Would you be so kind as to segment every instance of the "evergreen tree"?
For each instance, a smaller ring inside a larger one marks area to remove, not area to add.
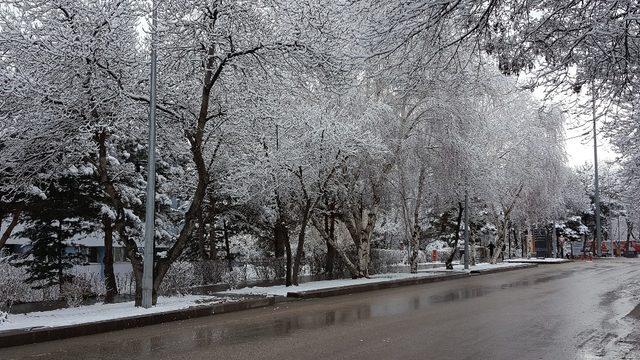
[[[94,231],[96,224],[91,221],[98,216],[98,210],[91,196],[94,185],[86,176],[68,173],[51,183],[46,192],[46,198],[42,199],[29,208],[27,215],[27,227],[21,232],[21,236],[31,239],[32,246],[27,259],[20,263],[26,267],[29,275],[27,282],[38,288],[60,285],[69,280],[68,270],[72,268],[73,264],[81,261],[81,254],[68,248],[70,239],[75,235]]]

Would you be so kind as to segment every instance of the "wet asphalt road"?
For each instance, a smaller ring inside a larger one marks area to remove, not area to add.
[[[450,281],[329,298],[282,303],[277,306],[140,328],[0,350],[0,359],[239,359],[557,359],[640,359],[640,258],[559,264]]]

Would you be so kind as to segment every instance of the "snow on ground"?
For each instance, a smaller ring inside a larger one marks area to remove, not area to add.
[[[403,279],[431,277],[438,276],[438,274],[431,272],[425,272],[421,271],[417,274],[403,273],[394,273],[373,275],[369,278],[327,280],[307,282],[299,285],[287,287],[283,285],[279,285],[266,287],[248,287],[226,291],[222,294],[262,295],[286,296],[288,292],[293,292],[315,290],[349,286],[364,284],[379,283]]]
[[[469,270],[465,270],[463,264],[454,263],[454,270],[448,270],[444,268],[438,268],[423,270],[429,272],[466,272],[486,270],[494,269],[499,268],[514,268],[518,267],[523,264],[513,263],[509,263],[503,262],[495,264],[485,263],[478,263],[474,266],[470,266]]]
[[[421,269],[417,274],[403,273],[391,273],[374,275],[369,278],[328,280],[307,282],[296,286],[287,287],[283,285],[279,285],[266,287],[247,287],[224,292],[221,294],[248,295],[263,295],[286,296],[288,292],[294,292],[316,290],[364,284],[378,283],[402,279],[430,277],[437,276],[441,273],[446,272],[463,273],[478,270],[484,270],[496,268],[513,268],[521,266],[521,264],[498,263],[498,264],[480,263],[465,271],[463,265],[455,264],[453,270],[447,270],[443,267],[427,269]]]
[[[509,259],[505,260],[505,262],[514,263],[559,263],[570,262],[570,260],[561,258],[518,258],[516,259]]]
[[[8,319],[4,322],[0,322],[0,333],[8,330],[42,328],[43,327],[55,327],[131,317],[133,316],[157,313],[188,308],[199,305],[212,304],[228,301],[229,299],[211,296],[199,295],[186,295],[184,296],[159,297],[157,305],[149,309],[145,309],[141,307],[135,307],[133,302],[127,302],[112,304],[98,304],[73,308],[68,308],[49,311],[26,313],[28,314],[9,314]]]

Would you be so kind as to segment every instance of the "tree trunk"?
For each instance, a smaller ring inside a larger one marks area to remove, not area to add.
[[[209,258],[210,260],[214,260],[218,258],[217,251],[217,237],[216,233],[215,222],[210,220],[209,224],[210,227],[209,232],[208,239],[210,250],[209,254]]]
[[[286,262],[285,271],[286,269],[285,281],[285,285],[288,286],[292,286],[292,254],[291,247],[288,236],[288,232],[287,234],[287,241],[285,242]]]
[[[197,219],[198,226],[196,232],[196,236],[198,243],[198,255],[201,260],[207,260],[206,248],[205,229],[206,225],[205,224],[203,211],[200,211],[198,215],[198,221]]]
[[[173,246],[167,252],[167,257],[157,261],[157,265],[154,269],[154,297],[153,304],[156,304],[157,294],[157,290],[172,263],[177,260],[184,250],[192,236],[195,224],[201,211],[207,188],[210,182],[210,178],[207,164],[204,157],[203,147],[205,143],[204,135],[206,126],[210,118],[209,113],[210,100],[212,89],[224,66],[224,62],[215,67],[215,50],[212,46],[208,51],[209,55],[205,69],[204,79],[201,94],[199,111],[193,131],[187,133],[187,137],[190,143],[192,157],[197,173],[197,178],[196,187],[189,207],[184,216],[184,223]]]
[[[104,240],[104,244],[105,252],[103,260],[104,271],[105,291],[106,289],[104,303],[113,303],[115,297],[118,293],[114,271],[113,256],[113,233],[112,220],[106,216],[103,218]]]
[[[142,257],[139,252],[137,243],[130,238],[126,232],[126,225],[124,207],[120,194],[111,180],[108,174],[106,143],[108,135],[107,131],[98,131],[94,136],[98,149],[97,173],[98,178],[113,206],[116,210],[116,218],[114,224],[114,228],[117,232],[120,240],[125,246],[127,253],[127,257],[132,265],[136,289],[135,300],[135,306],[141,306],[142,282],[142,274],[143,268]]]
[[[368,267],[370,258],[370,240],[377,218],[376,210],[369,211],[367,215],[367,221],[364,225],[364,209],[351,210],[350,217],[343,219],[344,223],[348,230],[356,247],[357,252],[356,273],[355,277],[359,278],[364,277],[369,277],[369,271]]]
[[[57,268],[60,292],[62,295],[62,288],[64,281],[62,262],[64,252],[64,248],[62,241],[63,234],[62,233],[62,219],[58,219],[57,243],[58,251],[57,256],[57,260],[58,270]]]
[[[369,273],[368,268],[370,253],[370,245],[369,240],[365,234],[362,235],[359,241],[357,255],[358,253],[358,277],[369,277]]]
[[[411,240],[410,245],[411,250],[410,267],[410,273],[417,273],[418,266],[419,246],[419,242],[421,231],[419,222],[419,218],[422,200],[424,189],[424,184],[425,180],[426,170],[425,166],[421,166],[418,178],[418,184],[415,202],[413,218],[413,225],[414,229]]]
[[[502,248],[505,242],[508,232],[508,227],[510,220],[510,215],[515,206],[518,199],[522,191],[524,186],[521,184],[518,189],[510,204],[506,206],[502,205],[502,210],[503,218],[501,223],[497,214],[495,216],[496,224],[501,224],[500,229],[498,232],[498,236],[496,240],[494,256],[490,260],[490,264],[495,264],[502,253]]]
[[[282,243],[284,246],[286,259],[285,268],[285,286],[292,286],[292,254],[289,236],[289,232],[288,228],[286,224],[285,208],[281,201],[280,197],[277,191],[275,192],[276,198],[276,203],[278,210],[278,218],[276,222],[276,227],[280,227],[278,231],[279,235],[282,239]]]
[[[142,288],[143,266],[142,258],[137,250],[132,251],[130,246],[126,246],[126,251],[127,257],[130,261],[132,265],[132,270],[134,281],[135,289],[134,298],[136,307],[142,306]],[[123,235],[119,234],[121,241],[123,241]]]
[[[509,215],[507,214],[500,224],[500,228],[498,232],[498,236],[496,240],[495,249],[493,256],[490,260],[490,264],[496,264],[502,253],[502,248],[505,242],[505,239],[508,232]]]
[[[325,241],[330,243],[333,248],[335,249],[336,253],[341,259],[351,274],[353,278],[357,278],[359,273],[356,266],[342,249],[338,248],[334,238],[324,231],[324,229],[318,220],[313,216],[311,216],[311,220],[314,226],[321,236]]]
[[[517,224],[516,226],[515,224],[514,227],[512,229],[512,234],[514,241],[514,243],[513,256],[517,256],[517,249],[520,243],[519,240],[518,233],[519,233]]]
[[[225,245],[226,257],[229,262],[232,260],[232,257],[230,249],[230,244],[228,232],[227,224],[226,220],[223,220],[223,233],[224,241]]]
[[[207,236],[207,240],[209,244],[210,249],[208,259],[213,260],[217,259],[217,244],[216,225],[215,227],[216,219],[215,203],[215,199],[210,193],[209,198],[209,205],[207,208],[207,218],[205,222],[209,225],[209,230]]]
[[[281,219],[278,219],[274,226],[274,255],[276,259],[280,259],[284,258],[285,254],[285,243],[284,245],[285,239],[284,232],[287,232],[286,226],[283,224]]]
[[[458,202],[458,214],[456,220],[456,230],[454,234],[454,242],[448,245],[453,248],[451,253],[446,260],[445,264],[445,268],[451,270],[454,268],[452,263],[457,250],[458,244],[460,237],[461,226],[462,222],[463,211],[463,206],[461,202]]]
[[[470,235],[471,242],[470,240],[470,245],[469,250],[470,248],[470,253],[469,260],[470,266],[475,266],[476,264],[476,243],[477,239],[475,237],[471,237]]]
[[[324,216],[325,226],[325,231],[332,240],[325,240],[327,248],[327,252],[325,264],[325,274],[332,278],[334,274],[334,263],[336,255],[336,248],[331,244],[335,244],[335,215],[332,211],[331,213]]]
[[[307,201],[303,210],[302,218],[300,226],[300,230],[298,236],[298,241],[296,255],[294,261],[292,272],[292,281],[293,285],[299,285],[298,280],[299,273],[302,260],[304,256],[304,245],[306,230],[308,224],[311,207],[310,201]]]
[[[287,271],[287,267],[288,268],[284,262],[286,249],[288,249],[288,254],[287,259],[290,259],[291,252],[290,248],[289,239],[288,229],[283,219],[279,218],[276,222],[274,228],[274,243],[281,247],[281,250],[276,250],[275,255],[276,259],[276,263],[275,267],[276,275],[279,278],[285,277],[289,279],[289,284],[291,280],[290,277],[290,271]]]
[[[421,230],[417,222],[414,226],[414,230],[412,234],[410,245],[411,250],[410,265],[410,273],[417,273],[418,267],[419,245],[419,239]]]
[[[360,270],[362,277],[369,277],[370,250],[371,244],[371,239],[373,232],[374,227],[377,220],[377,213],[373,212],[369,212],[368,217],[367,226],[366,226],[361,239],[359,257]]]
[[[13,211],[12,215],[12,219],[10,223],[7,227],[2,233],[0,237],[0,251],[2,250],[17,224],[18,224],[21,211],[20,209],[17,209]],[[0,216],[0,226],[3,219]]]
[[[373,232],[374,227],[377,220],[377,213],[373,211],[368,213],[367,220],[367,224],[361,233],[360,244],[358,253],[359,257],[359,269],[361,277],[369,277],[370,248],[371,237]]]

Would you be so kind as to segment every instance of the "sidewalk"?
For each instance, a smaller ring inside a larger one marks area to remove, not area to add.
[[[488,263],[479,263],[469,267],[471,269],[465,270],[463,265],[456,263],[455,262],[452,270],[448,270],[443,268],[437,268],[426,270],[428,272],[444,272],[457,273],[480,274],[486,274],[528,268],[537,266],[535,264],[531,264],[509,263],[503,262],[501,263],[492,264]]]
[[[537,266],[532,264],[516,264],[500,263],[496,264],[480,263],[467,270],[464,269],[463,265],[455,264],[453,270],[448,270],[442,267],[419,270],[417,274],[403,273],[395,273],[374,275],[369,278],[351,279],[327,280],[304,283],[298,286],[286,287],[282,285],[263,287],[249,287],[222,292],[220,295],[261,295],[284,296],[296,298],[313,298],[343,295],[353,293],[391,288],[401,286],[423,284],[466,277],[475,274],[485,274],[527,268]]]
[[[506,259],[505,262],[512,263],[524,263],[545,264],[554,264],[571,262],[571,260],[562,258],[517,258],[513,259]]]
[[[293,294],[315,291],[316,292],[320,291],[331,292],[335,289],[341,288],[348,289],[369,289],[373,290],[383,288],[386,286],[391,287],[397,283],[420,283],[431,282],[435,279],[439,279],[443,276],[432,272],[421,271],[417,274],[403,273],[394,273],[373,275],[369,278],[327,280],[315,281],[304,283],[297,286],[287,287],[283,285],[277,285],[265,287],[248,287],[226,291],[218,294],[222,296],[227,295],[263,295],[280,296],[297,297]]]

